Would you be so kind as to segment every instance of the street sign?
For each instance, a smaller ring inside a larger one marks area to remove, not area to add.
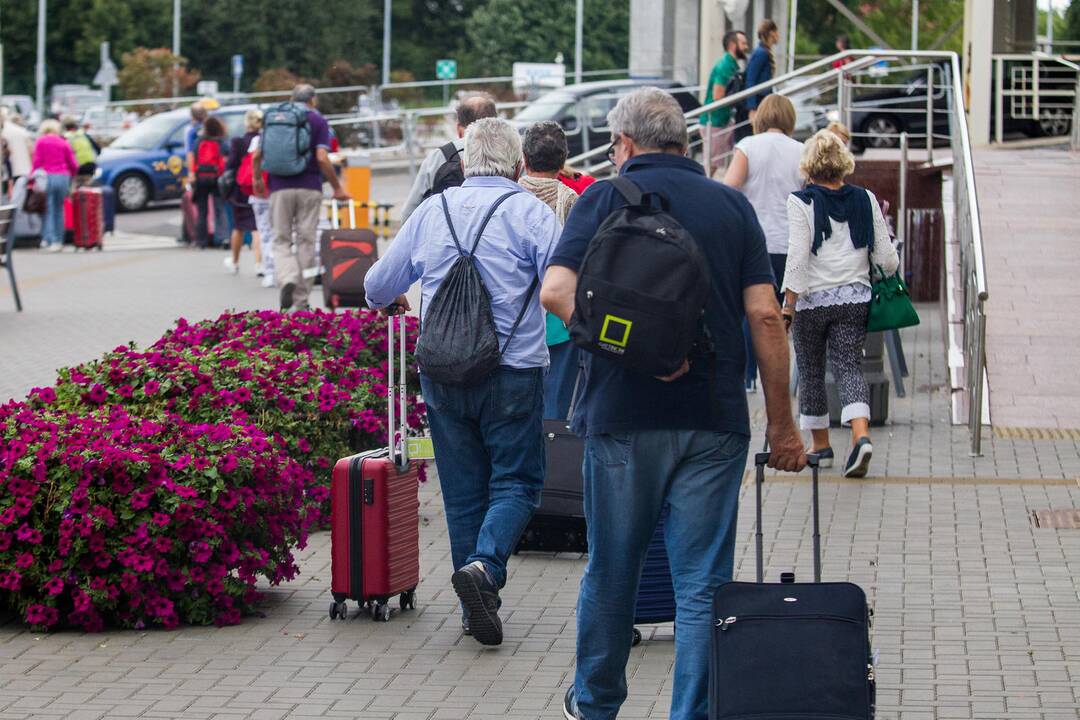
[[[231,64],[232,68],[232,76],[235,78],[240,78],[243,74],[243,54],[236,54],[232,56]]]
[[[109,42],[102,42],[100,48],[101,59],[99,68],[93,80],[93,84],[102,87],[116,85],[118,81],[118,73],[117,68],[109,56]]]
[[[536,63],[514,62],[513,67],[513,86],[515,90],[524,90],[536,88],[548,89],[559,88],[565,86],[565,65],[560,63]]]
[[[457,62],[453,59],[439,59],[436,63],[436,78],[439,80],[453,80],[457,78]]]
[[[205,97],[214,97],[218,95],[219,91],[219,85],[217,81],[211,80],[202,80],[197,83],[196,90],[196,94]]]

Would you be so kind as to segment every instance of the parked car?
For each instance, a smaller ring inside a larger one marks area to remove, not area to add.
[[[880,90],[856,88],[851,106],[850,119],[853,151],[859,152],[868,148],[894,148],[899,146],[901,133],[908,133],[912,147],[919,146],[925,147],[925,138],[927,131],[927,74],[924,69],[912,74],[887,76],[886,85]],[[950,130],[949,111],[950,76],[942,67],[934,72],[932,104],[933,110],[932,129],[935,147],[949,145]]]
[[[656,79],[629,79],[625,80],[591,82],[569,85],[544,94],[525,107],[515,116],[514,121],[520,128],[542,121],[554,120],[562,126],[566,134],[571,157],[611,143],[610,132],[605,118],[621,97],[638,88],[649,85],[668,90],[678,102],[685,113],[700,106],[696,94],[672,80]]]
[[[184,139],[190,120],[190,112],[186,107],[150,116],[120,135],[102,152],[97,161],[96,184],[113,186],[119,209],[125,211],[141,210],[151,201],[172,199],[182,196],[185,176]],[[243,114],[255,105],[224,106],[213,114],[224,122],[230,137],[243,135]]]

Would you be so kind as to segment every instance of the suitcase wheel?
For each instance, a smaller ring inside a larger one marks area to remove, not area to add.
[[[635,627],[633,630],[633,635],[632,646],[638,646],[642,641],[642,634],[639,629]]]
[[[331,620],[335,620],[339,619],[344,620],[348,618],[348,611],[346,601],[332,601],[329,608],[329,616]]]
[[[391,616],[391,610],[388,604],[384,602],[372,603],[370,607],[371,609],[371,616],[374,621],[381,622],[388,622]]]
[[[415,609],[416,605],[415,598],[415,589],[401,593],[399,597],[399,603],[401,611]]]

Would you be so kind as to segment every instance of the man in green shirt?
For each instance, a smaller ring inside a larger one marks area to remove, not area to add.
[[[717,169],[722,169],[727,163],[733,148],[733,132],[730,127],[732,112],[732,108],[724,107],[701,115],[702,135],[706,150],[706,171],[710,178]],[[740,69],[739,60],[745,60],[749,49],[747,38],[742,31],[732,30],[725,34],[723,40],[725,54],[714,66],[708,80],[704,104],[708,104],[723,98],[729,83]]]

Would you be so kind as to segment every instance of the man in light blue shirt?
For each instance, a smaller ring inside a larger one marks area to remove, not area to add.
[[[476,246],[474,261],[490,297],[496,332],[503,352],[500,366],[482,382],[465,387],[434,382],[420,373],[445,507],[454,571],[451,580],[463,607],[463,630],[484,645],[499,645],[502,639],[498,592],[506,583],[506,563],[538,503],[545,471],[542,424],[543,376],[548,363],[544,321],[534,280],[541,280],[561,229],[551,209],[515,183],[523,168],[520,136],[504,119],[484,118],[471,124],[465,133],[464,184],[425,200],[407,220],[385,255],[368,272],[364,286],[370,307],[409,309],[404,294],[414,282],[421,281],[422,314],[459,255],[447,224],[442,201],[444,197],[456,233],[466,251],[475,243],[482,220],[499,197],[515,192],[497,207]],[[517,331],[511,331],[525,303]]]

